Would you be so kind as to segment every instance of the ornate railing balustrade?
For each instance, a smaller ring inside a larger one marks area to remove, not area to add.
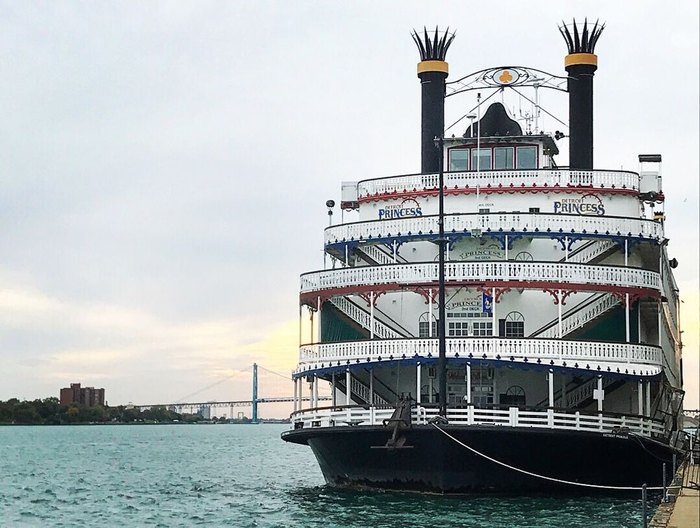
[[[615,431],[625,431],[649,437],[666,435],[662,422],[646,417],[600,413],[592,414],[554,409],[548,409],[540,411],[522,410],[516,407],[505,409],[483,409],[471,406],[460,408],[448,407],[446,418],[450,425],[471,425],[557,429],[607,433]],[[382,425],[384,420],[391,418],[394,408],[347,406],[343,407],[310,409],[294,412],[291,417],[292,426],[297,428],[375,426]],[[433,407],[425,407],[418,405],[412,409],[411,423],[418,425],[427,425],[430,420],[438,415],[438,409]]]
[[[646,239],[658,240],[663,239],[663,227],[660,222],[644,219],[606,216],[596,216],[538,213],[494,213],[482,214],[473,213],[469,214],[445,214],[445,230],[446,234],[470,234],[477,231],[486,234],[490,232],[508,234],[513,231],[518,234],[527,233],[540,236],[558,234],[576,236],[585,235],[596,236],[627,236]],[[387,220],[376,220],[343,224],[326,228],[324,235],[326,245],[360,241],[385,240],[400,238],[429,238],[438,232],[438,215],[430,215]]]
[[[659,273],[647,270],[627,267],[593,265],[574,263],[531,262],[521,261],[459,262],[453,261],[445,264],[445,278],[449,287],[449,282],[475,283],[492,282],[552,283],[551,288],[556,289],[571,283],[581,286],[592,286],[591,291],[599,290],[593,286],[612,286],[623,288],[634,288],[659,290],[661,286]],[[411,285],[431,283],[438,280],[438,263],[415,263],[374,266],[351,267],[332,270],[315,271],[301,275],[301,294],[331,290],[351,289],[361,287],[365,290],[372,286],[385,285]]]
[[[545,339],[483,337],[466,337],[462,338],[446,338],[446,355],[448,359],[470,359],[548,365],[558,367],[577,368],[593,372],[651,376],[660,373],[663,360],[661,349],[656,346],[639,344]],[[426,360],[438,358],[438,338],[416,338],[414,339],[367,340],[301,345],[299,355],[299,365],[294,375],[301,375],[313,370],[403,359]]]
[[[444,184],[447,191],[480,187],[484,189],[527,190],[531,188],[573,188],[612,189],[633,192],[638,192],[640,178],[637,173],[625,171],[588,171],[561,169],[542,169],[538,170],[505,170],[470,172],[445,172],[444,177]],[[419,193],[425,191],[437,191],[439,174],[415,174],[358,181],[358,192],[359,200],[381,199],[390,194],[402,194]]]

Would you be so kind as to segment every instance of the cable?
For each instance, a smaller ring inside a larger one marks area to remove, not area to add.
[[[431,423],[435,428],[454,441],[458,444],[478,455],[492,462],[512,470],[531,476],[545,480],[565,484],[582,487],[600,489],[626,490],[643,491],[643,487],[619,486],[609,486],[576,482],[559,479],[542,475],[518,468],[497,460],[484,454],[465,444],[444,430],[435,423]],[[646,490],[664,490],[663,487],[646,487]],[[669,486],[664,489],[672,488]]]

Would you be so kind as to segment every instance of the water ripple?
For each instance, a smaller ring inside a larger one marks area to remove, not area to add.
[[[454,497],[326,488],[310,449],[284,443],[278,438],[283,426],[264,425],[258,426],[163,426],[0,427],[0,526],[118,526],[178,527],[199,526],[228,526],[246,528],[271,528],[297,526],[313,528],[358,527],[387,528],[399,526],[426,527],[515,528],[637,527],[640,523],[641,501],[620,498],[560,497],[505,497],[483,496]]]

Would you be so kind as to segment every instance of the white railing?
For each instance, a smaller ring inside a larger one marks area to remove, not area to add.
[[[375,393],[372,394],[369,387],[353,376],[351,379],[351,394],[355,394],[365,401],[372,405],[388,406],[390,402],[388,402]],[[370,402],[370,398],[373,398],[374,402]]]
[[[569,256],[567,262],[584,263],[588,263],[598,256],[608,251],[617,245],[616,243],[610,240],[594,240],[580,250]]]
[[[639,416],[613,415],[602,413],[590,414],[573,411],[550,409],[540,411],[522,410],[516,407],[505,409],[483,409],[472,406],[461,408],[448,408],[446,417],[450,425],[475,425],[530,428],[557,429],[583,431],[593,431],[605,433],[622,430],[650,437],[665,434],[664,426],[658,421]],[[392,416],[394,408],[358,407],[341,407],[337,408],[323,408],[298,411],[291,415],[292,426],[305,428],[327,427],[372,426],[381,425]],[[427,425],[430,420],[438,415],[438,409],[419,406],[412,409],[411,422],[417,425]]]
[[[640,179],[637,173],[622,171],[589,171],[560,169],[543,169],[541,170],[508,170],[469,172],[445,172],[444,177],[445,189],[504,187],[502,188],[553,187],[579,187],[627,189],[638,192]],[[378,195],[393,193],[407,193],[434,190],[438,189],[439,174],[415,174],[417,175],[398,176],[368,180],[358,181],[358,196],[360,200]]]
[[[446,358],[467,358],[470,354],[477,359],[523,362],[549,364],[552,360],[558,367],[565,362],[570,368],[577,364],[583,369],[588,364],[591,370],[596,370],[599,365],[604,372],[609,367],[614,371],[619,368],[655,376],[660,372],[663,359],[661,347],[640,344],[548,339],[478,337],[446,338]],[[352,341],[303,345],[300,347],[298,373],[318,368],[322,365],[330,366],[333,362],[354,363],[358,360],[374,362],[385,360],[420,357],[438,357],[438,340],[434,338],[415,338],[411,339]]]
[[[330,299],[330,302],[337,308],[351,319],[357,323],[363,328],[370,330],[372,323],[370,314],[359,307],[344,296],[337,296]],[[383,339],[390,339],[400,338],[405,337],[375,317],[374,320],[374,336]]]
[[[383,251],[379,249],[376,245],[367,244],[359,247],[359,250],[363,252],[374,261],[379,264],[392,264],[396,263],[392,255],[389,255]]]
[[[489,230],[497,232],[501,230],[506,234],[510,231],[523,232],[548,231],[565,234],[578,233],[626,235],[656,239],[663,239],[663,227],[661,223],[649,219],[543,213],[493,213],[481,214],[472,213],[468,214],[445,214],[445,232],[470,232],[477,229],[483,231]],[[438,215],[432,215],[386,220],[376,220],[336,225],[326,228],[324,235],[326,244],[394,237],[398,235],[409,236],[418,236],[438,233]]]
[[[598,378],[592,378],[585,382],[577,388],[567,391],[565,397],[563,394],[557,397],[554,402],[554,407],[575,407],[587,399],[593,397],[593,391],[597,388]],[[607,388],[610,384],[614,382],[614,379],[607,377],[602,377],[602,383],[603,389]]]
[[[611,294],[600,294],[593,302],[585,301],[580,304],[590,303],[583,307],[576,306],[569,312],[565,312],[562,316],[561,331],[564,336],[581,327],[599,316],[619,303],[618,299]],[[532,335],[531,337],[548,338],[557,338],[559,335],[559,328],[556,319],[550,327],[538,333]]]
[[[556,288],[558,284],[611,285],[629,288],[647,288],[659,290],[660,286],[660,277],[658,273],[643,269],[570,263],[557,263],[517,261],[489,261],[477,262],[453,261],[445,264],[445,279],[448,283],[452,281],[477,282],[490,281],[531,281],[552,283],[552,287]],[[426,262],[376,266],[368,266],[311,272],[301,275],[301,294],[336,288],[348,288],[360,286],[396,284],[407,285],[428,283],[438,281],[438,264]]]

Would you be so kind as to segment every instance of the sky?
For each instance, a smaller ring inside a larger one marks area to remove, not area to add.
[[[71,381],[104,388],[109,404],[169,402],[191,395],[196,399],[248,399],[252,363],[288,375],[298,360],[298,274],[323,267],[322,230],[327,220],[325,200],[340,198],[340,182],[420,171],[420,87],[415,70],[419,58],[409,31],[426,26],[452,27],[458,34],[449,52],[450,80],[492,66],[523,65],[563,75],[564,43],[556,27],[562,20],[598,18],[607,24],[596,50],[600,63],[595,82],[595,158],[598,168],[638,170],[638,153],[662,153],[670,256],[679,259],[676,275],[682,298],[687,408],[698,408],[699,287],[698,280],[698,2],[608,1],[468,2],[370,1],[277,1],[217,2],[0,2],[0,399],[53,397]],[[262,376],[262,395],[292,391],[276,375]],[[448,100],[446,121],[450,123],[466,114],[470,100]],[[551,106],[566,120],[566,96],[553,93]],[[284,416],[290,409],[278,407],[260,414]]]

